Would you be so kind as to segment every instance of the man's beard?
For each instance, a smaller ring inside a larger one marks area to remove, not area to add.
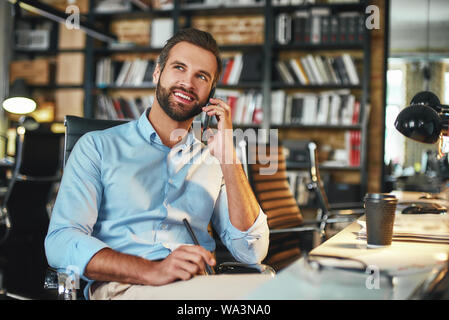
[[[166,114],[172,119],[176,121],[181,122],[188,120],[196,116],[202,112],[202,108],[208,101],[202,102],[204,103],[199,102],[193,105],[190,109],[186,109],[178,102],[169,100],[170,94],[176,89],[181,90],[194,96],[194,97],[198,97],[194,93],[181,87],[172,87],[169,89],[164,88],[160,83],[159,79],[156,89],[156,97],[159,104]]]

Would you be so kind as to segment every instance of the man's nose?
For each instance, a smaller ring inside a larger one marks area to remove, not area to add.
[[[188,89],[189,90],[193,90],[195,86],[194,83],[194,75],[189,73],[186,73],[180,80],[179,84],[184,87]]]

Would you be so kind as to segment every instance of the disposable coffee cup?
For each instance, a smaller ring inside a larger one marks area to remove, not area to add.
[[[393,232],[393,228],[395,217],[395,213],[398,200],[394,195],[383,193],[369,193],[365,195],[364,202],[366,221],[367,243],[367,248],[372,248],[383,247],[391,245]]]

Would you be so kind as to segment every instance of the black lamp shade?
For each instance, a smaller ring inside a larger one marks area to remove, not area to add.
[[[21,78],[19,78],[15,80],[14,81],[10,88],[9,97],[26,97],[30,96],[30,91],[26,83],[25,79]]]
[[[412,99],[409,105],[414,105],[429,106],[436,110],[438,112],[440,109],[440,101],[438,97],[433,93],[429,91],[424,91],[417,93]]]
[[[416,141],[424,143],[432,144],[438,141],[442,128],[440,117],[434,109],[428,106],[421,105],[413,105],[408,107],[407,107],[400,112],[395,122],[395,128],[405,136]]]

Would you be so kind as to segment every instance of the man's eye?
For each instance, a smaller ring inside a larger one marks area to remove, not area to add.
[[[207,78],[203,75],[199,75],[198,77],[202,80],[207,81]]]
[[[180,70],[184,70],[185,69],[181,66],[175,66],[176,69]]]

